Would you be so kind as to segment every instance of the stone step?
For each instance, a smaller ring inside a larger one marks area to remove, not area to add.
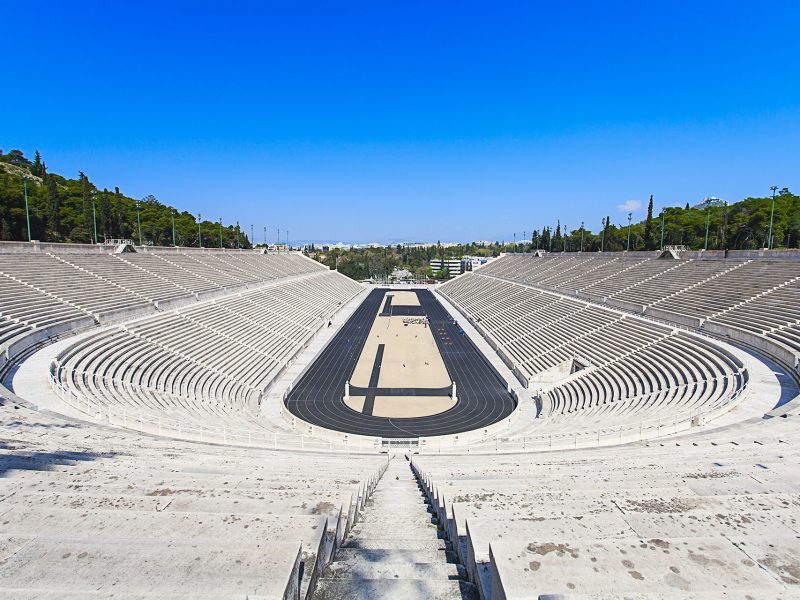
[[[361,522],[354,526],[350,537],[356,538],[369,536],[372,537],[391,537],[395,535],[399,535],[405,538],[421,537],[436,537],[438,529],[435,523],[429,521],[419,520],[413,523],[407,523],[403,521],[391,521],[387,520],[375,521],[368,523]],[[398,523],[403,523],[399,528]]]
[[[421,508],[413,510],[396,511],[392,509],[386,510],[371,510],[367,511],[359,517],[362,522],[382,520],[390,520],[396,523],[404,523],[408,520],[413,519],[422,519],[431,520],[436,515]]]
[[[370,579],[423,579],[456,580],[467,577],[463,565],[444,562],[439,563],[423,562],[419,563],[404,561],[399,562],[383,561],[377,563],[364,560],[354,560],[336,561],[330,564],[325,570],[324,577],[342,579],[347,578]]]
[[[404,501],[403,500],[402,509],[400,504],[397,504],[397,497],[393,497],[391,502],[375,503],[373,504],[367,503],[366,507],[370,510],[385,512],[392,511],[396,509],[405,512],[410,512],[414,511],[418,514],[425,511],[424,503],[418,499],[408,499]]]
[[[420,490],[416,489],[412,490],[408,489],[403,490],[377,491],[370,500],[374,504],[392,504],[397,505],[406,504],[410,501],[424,503],[424,498]]]
[[[348,548],[353,548],[369,550],[443,550],[447,549],[446,540],[426,537],[422,538],[359,538],[347,539],[345,546]]]
[[[358,599],[406,600],[419,598],[429,600],[478,600],[478,593],[476,588],[473,584],[461,581],[443,580],[439,581],[423,579],[334,579],[322,578],[317,583],[314,599],[321,600]]]
[[[456,554],[449,550],[397,550],[350,548],[341,548],[336,553],[335,562],[356,561],[395,563],[435,563],[439,564],[446,563],[454,563],[458,560]]]
[[[415,481],[410,481],[405,483],[398,482],[394,482],[376,489],[373,495],[373,498],[380,498],[385,496],[398,495],[411,495],[415,496],[422,493]]]

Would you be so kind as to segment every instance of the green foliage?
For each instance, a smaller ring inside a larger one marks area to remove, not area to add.
[[[695,250],[704,248],[706,228],[708,222],[708,250],[735,249],[758,249],[767,247],[772,197],[745,198],[737,203],[691,209],[689,205],[664,208],[663,214],[653,215],[651,206],[648,202],[648,219],[630,225],[631,250],[658,249],[661,244],[662,216],[664,231],[664,245],[684,245]],[[776,196],[773,229],[773,248],[800,248],[800,197],[783,188]],[[586,230],[584,236],[584,251],[598,251],[602,247],[607,251],[626,250],[629,227],[626,221],[615,226],[607,216],[598,234]],[[580,249],[580,228],[562,235],[564,241],[558,240],[558,227],[553,237],[552,252],[559,252],[565,245],[569,252]],[[538,246],[548,250],[549,228],[543,228]]]
[[[645,221],[644,240],[646,250],[652,250],[656,249],[656,245],[654,237],[653,222],[653,195],[651,194],[648,202],[647,213]]]
[[[190,212],[179,212],[151,195],[138,201],[122,194],[119,188],[99,190],[82,171],[75,180],[48,172],[39,152],[35,153],[34,161],[28,160],[20,150],[12,150],[7,153],[0,152],[0,240],[28,241],[26,220],[23,175],[27,180],[32,240],[59,242],[90,243],[94,241],[94,224],[96,219],[98,241],[117,238],[128,238],[139,244],[140,238],[139,221],[141,225],[141,243],[149,245],[173,245],[172,220],[174,214],[176,244],[180,246],[199,246],[198,220]],[[202,221],[199,228],[204,246],[219,246],[221,238],[223,247],[234,248],[237,243],[237,227],[229,225],[221,228],[218,222]],[[239,230],[239,245],[244,248],[251,248],[251,242],[243,232]]]

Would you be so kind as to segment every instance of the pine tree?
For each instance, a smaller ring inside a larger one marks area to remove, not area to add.
[[[114,219],[113,236],[119,238],[128,238],[130,234],[123,207],[123,197],[120,191],[119,187],[115,187],[114,196],[115,196],[114,209]]]
[[[41,159],[41,156],[38,150],[35,150],[35,155],[34,162],[30,169],[32,175],[39,177],[43,177],[45,173],[45,168],[43,163]]]
[[[553,251],[558,252],[562,251],[563,249],[561,230],[560,220],[558,220],[554,235],[553,234],[552,241]]]
[[[649,199],[645,224],[645,231],[644,235],[645,239],[645,246],[646,250],[651,250],[655,249],[655,242],[653,234],[653,195],[651,194]]]
[[[541,237],[540,235],[541,241],[541,249],[548,250],[552,249],[551,240],[550,229],[546,226],[542,230]]]
[[[98,211],[100,234],[107,238],[113,237],[113,213],[109,196],[110,195],[108,190],[105,188],[99,198],[99,202]]]
[[[92,201],[91,198],[91,185],[86,175],[81,171],[79,171],[79,177],[81,184],[82,202],[83,224],[84,229],[89,232],[93,231]]]

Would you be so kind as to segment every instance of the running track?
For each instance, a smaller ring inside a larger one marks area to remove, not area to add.
[[[515,407],[515,400],[507,391],[505,382],[472,342],[458,331],[449,314],[429,290],[415,290],[421,305],[430,322],[431,330],[451,379],[456,382],[458,402],[452,409],[436,415],[410,418],[388,418],[363,414],[347,407],[342,400],[345,382],[350,379],[374,321],[388,289],[379,288],[372,291],[321,353],[286,398],[286,406],[291,413],[312,424],[331,429],[355,434],[391,438],[411,438],[459,433],[487,426],[509,416]]]

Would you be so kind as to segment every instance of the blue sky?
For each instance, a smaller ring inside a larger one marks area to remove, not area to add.
[[[696,202],[709,194],[733,201],[752,195],[768,195],[771,184],[800,190],[800,3],[796,2],[597,2],[138,2],[134,3],[74,2],[5,3],[0,27],[5,55],[0,105],[0,148],[40,149],[51,170],[71,175],[83,169],[100,188],[118,186],[134,198],[152,194],[178,208],[269,231],[290,229],[292,239],[363,241],[505,239],[560,220],[575,229],[583,219],[594,230],[607,213],[616,222],[626,221],[625,203],[636,206],[653,193],[657,207]]]

